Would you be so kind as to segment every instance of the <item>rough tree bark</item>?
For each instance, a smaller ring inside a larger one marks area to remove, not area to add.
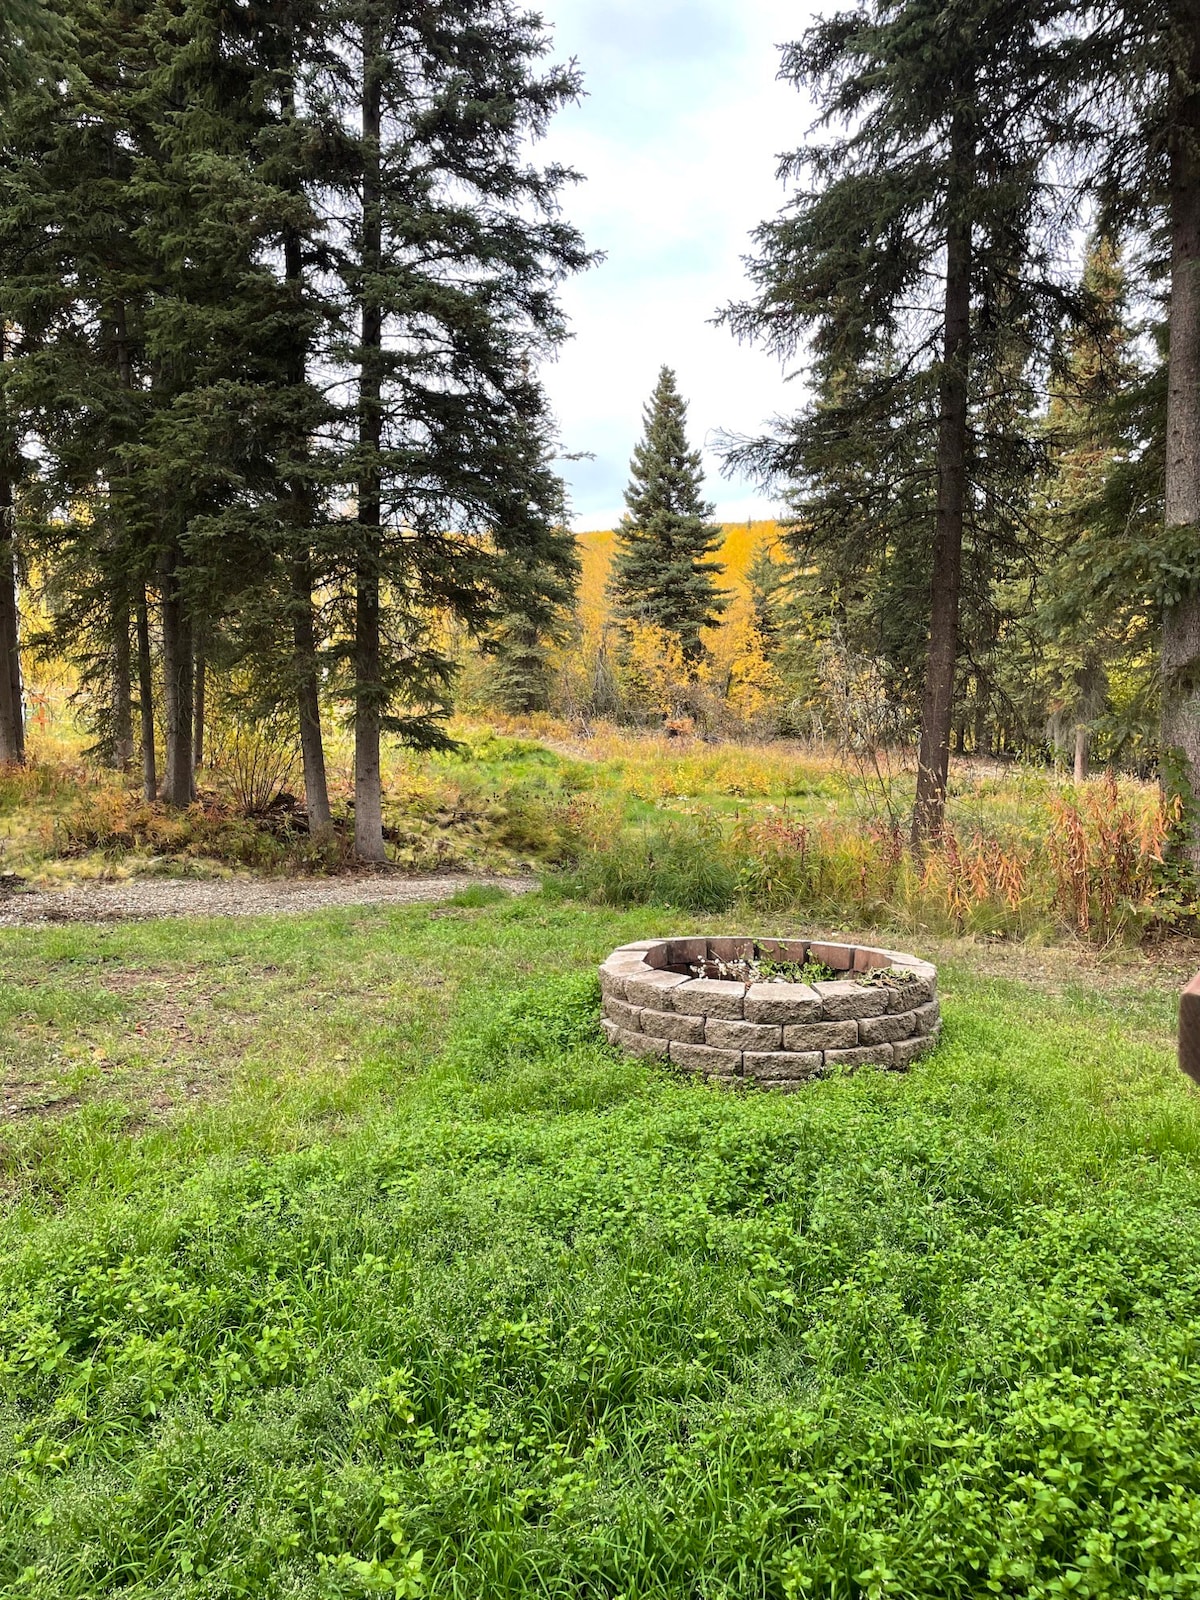
[[[375,26],[370,22],[363,28],[362,149],[362,276],[359,439],[364,465],[357,487],[360,552],[357,563],[354,656],[355,688],[355,854],[366,862],[386,860],[383,836],[380,761],[380,727],[383,696],[380,627],[381,482],[378,454],[382,439],[382,315],[377,286],[382,263],[381,169],[380,165],[381,105],[380,42]]]
[[[958,637],[964,515],[967,481],[968,399],[972,257],[972,233],[967,201],[973,181],[974,131],[967,109],[955,112],[951,132],[951,176],[947,196],[947,251],[944,302],[943,358],[939,387],[940,409],[936,457],[937,499],[930,601],[930,636],[922,707],[916,794],[912,823],[912,844],[918,852],[926,840],[940,836],[944,822]]]
[[[144,583],[138,582],[135,603],[135,617],[138,665],[140,734],[144,797],[149,804],[157,800],[157,780],[153,698],[153,671],[150,640],[148,607]]]
[[[112,756],[114,767],[123,772],[128,770],[133,760],[133,735],[131,673],[130,620],[128,598],[123,595],[114,603],[113,614],[114,649],[113,656],[112,705],[113,723]]]
[[[312,604],[312,574],[307,561],[297,557],[292,569],[294,615],[293,619],[297,704],[307,812],[310,836],[328,835],[332,825],[323,742],[316,661],[316,643]]]
[[[130,640],[131,614],[128,588],[122,583],[116,589],[113,605],[112,622],[114,641],[114,665],[112,691],[113,735],[112,758],[119,770],[126,771],[132,765],[134,750],[131,676],[132,668]],[[135,388],[126,305],[118,299],[112,311],[112,347],[122,389],[129,394]],[[148,798],[155,798],[152,788]],[[138,586],[144,600],[144,591]]]
[[[194,682],[194,660],[192,624],[180,591],[176,561],[173,555],[163,560],[161,574],[161,605],[165,739],[162,800],[171,807],[184,808],[195,799],[192,730]]]
[[[193,750],[192,760],[194,771],[203,766],[204,759],[206,708],[207,666],[205,643],[202,630],[197,630],[194,651],[193,694],[193,719],[192,728]]]
[[[25,758],[25,735],[22,686],[20,667],[13,491],[11,475],[0,465],[0,765],[21,764]]]
[[[1175,68],[1170,163],[1171,287],[1170,291],[1165,522],[1168,529],[1200,527],[1200,0],[1175,0],[1174,23],[1182,65]],[[1183,796],[1187,818],[1183,854],[1200,871],[1200,593],[1193,589],[1165,608],[1161,651],[1163,776],[1167,789]]]
[[[308,825],[311,837],[328,835],[332,824],[322,732],[313,601],[313,581],[310,548],[298,548],[291,565],[293,662]],[[303,256],[299,231],[291,226],[284,231],[284,272],[298,310],[304,291]],[[308,540],[311,523],[311,497],[308,484],[301,475],[289,487],[293,526],[298,543]],[[289,362],[288,382],[298,392],[307,378],[305,346],[302,335],[296,335]],[[293,93],[288,91],[289,110],[294,114]]]
[[[1073,776],[1076,784],[1083,784],[1087,779],[1089,771],[1090,745],[1090,730],[1085,723],[1076,724],[1075,733]]]
[[[4,409],[4,391],[0,382],[0,765],[21,764],[25,757],[25,730],[19,647],[19,619],[17,585],[14,489],[17,463],[15,445],[9,434]],[[5,327],[0,314],[0,368],[6,358]]]

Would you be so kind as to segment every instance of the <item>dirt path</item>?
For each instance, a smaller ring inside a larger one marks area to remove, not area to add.
[[[443,902],[462,889],[477,885],[495,885],[515,894],[538,888],[537,877],[506,878],[475,875],[406,876],[381,873],[332,879],[294,880],[252,879],[192,879],[144,878],[112,883],[79,884],[62,890],[17,892],[0,896],[0,928],[63,922],[97,923],[178,916],[245,916],[312,911],[331,906],[432,903]]]

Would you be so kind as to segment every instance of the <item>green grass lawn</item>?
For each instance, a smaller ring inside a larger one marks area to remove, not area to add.
[[[598,1040],[594,962],[623,940],[696,924],[666,911],[602,912],[532,898],[493,905],[331,912],[303,919],[50,928],[0,934],[0,1060],[8,1101],[0,1175],[7,1196],[0,1288],[0,1594],[19,1596],[527,1596],[747,1600],[761,1596],[1197,1596],[1200,1586],[1200,1103],[1171,1060],[1176,972],[942,948],[943,1046],[907,1078],[862,1074],[787,1097],[722,1095],[615,1056]]]

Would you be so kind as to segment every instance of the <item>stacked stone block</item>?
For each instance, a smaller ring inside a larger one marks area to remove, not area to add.
[[[746,983],[690,976],[689,966],[712,960],[733,961],[754,955],[755,941],[746,938],[690,938],[644,941],[617,949],[600,967],[604,1031],[609,1042],[631,1054],[665,1060],[708,1081],[734,1086],[755,1083],[790,1093],[817,1077],[865,1066],[902,1071],[935,1047],[941,1027],[934,966],[908,954],[872,948],[794,940],[757,942],[759,951],[783,962],[819,961],[835,972],[834,980],[810,984],[775,982]],[[870,984],[870,973],[888,967],[905,981]]]

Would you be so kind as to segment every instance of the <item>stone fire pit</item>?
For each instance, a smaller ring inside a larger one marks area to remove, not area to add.
[[[664,1059],[711,1082],[735,1086],[751,1083],[791,1092],[814,1078],[862,1067],[903,1070],[936,1046],[941,1026],[934,966],[911,955],[887,950],[809,941],[690,937],[644,941],[619,948],[602,964],[603,1028],[607,1041],[630,1054]],[[791,977],[796,968],[829,969],[833,976],[806,982],[779,980],[780,967]]]

